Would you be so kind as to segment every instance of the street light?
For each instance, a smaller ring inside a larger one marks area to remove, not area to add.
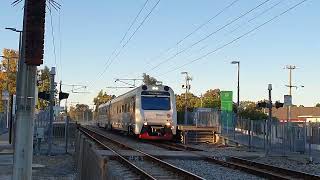
[[[232,61],[231,64],[236,64],[237,66],[237,121],[239,118],[239,114],[238,110],[239,112],[240,102],[240,61]],[[234,122],[234,137],[235,139],[235,134],[236,122]]]
[[[24,31],[18,30],[15,28],[7,27],[4,29],[9,30],[21,33],[22,32]]]
[[[240,89],[240,61],[232,61],[231,64],[237,64],[237,108],[239,108],[240,103],[239,99]]]

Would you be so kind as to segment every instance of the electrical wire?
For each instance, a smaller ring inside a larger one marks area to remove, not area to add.
[[[233,6],[235,3],[239,1],[240,0],[235,0],[223,8],[216,14],[210,18],[209,19],[198,26],[193,30],[189,33],[179,40],[172,46],[168,48],[164,51],[157,55],[156,57],[152,58],[145,62],[145,64],[151,64],[149,63],[161,57],[165,54],[172,50],[173,49],[178,45],[180,44],[191,36],[195,33],[197,32],[212,21],[213,20]],[[130,74],[132,74],[131,72]]]
[[[109,67],[110,67],[113,62],[121,53],[125,46],[129,43],[132,38],[141,27],[151,14],[157,6],[161,0],[158,0],[156,4],[155,4],[147,15],[146,17],[145,15],[145,17],[139,25],[135,30],[128,40],[125,43],[121,48],[119,52],[116,55],[110,62],[108,66],[107,65],[103,72],[102,74],[104,74]]]
[[[109,64],[107,64],[102,72],[98,75],[98,78],[99,80],[111,65],[116,58],[120,55],[122,51],[130,41],[136,33],[142,26],[154,10],[157,6],[161,0],[158,0],[154,6],[153,6],[149,12],[144,18],[139,25],[134,31],[127,41],[123,44],[117,54],[110,60]],[[146,5],[148,1],[147,0],[143,7],[139,12],[138,14],[140,14],[142,10],[143,10]],[[92,83],[88,86],[92,86],[94,84]],[[135,19],[139,17],[137,15]],[[137,20],[132,21],[134,22]],[[124,39],[126,38],[121,38]]]
[[[119,46],[120,46],[126,37],[128,33],[136,22],[141,13],[146,6],[149,0],[146,0],[142,7],[140,9],[138,13],[132,21],[128,29],[127,29],[119,43]],[[116,47],[111,54],[104,65],[105,66],[107,66],[110,62],[111,59],[116,52],[117,52],[118,48],[118,47]],[[100,73],[99,76],[100,77],[103,73]]]
[[[155,77],[166,75],[171,72],[178,70],[186,66],[202,59],[224,48],[229,45],[234,43],[246,36],[257,30],[273,21],[278,18],[282,16],[290,11],[294,9],[303,3],[307,1],[308,0],[303,0],[287,9],[281,13],[268,20],[252,29],[245,33],[241,35],[229,42],[201,56],[186,63],[182,65],[168,71],[158,76]]]
[[[49,11],[50,19],[51,33],[53,46],[54,62],[56,67],[58,68],[57,65],[57,60],[56,49],[55,38],[53,25],[52,10],[49,5],[48,7]],[[59,73],[57,73],[57,77],[59,77]]]
[[[248,11],[242,14],[228,23],[219,28],[213,32],[209,34],[203,38],[197,41],[189,46],[188,46],[182,50],[178,52],[172,56],[171,56],[163,61],[162,61],[147,71],[147,73],[152,71],[159,67],[163,64],[178,56],[180,54],[195,46],[196,45],[212,36],[213,35],[219,32],[227,27],[233,23],[237,21],[247,15],[260,7],[270,1],[271,0],[266,0],[261,3]]]

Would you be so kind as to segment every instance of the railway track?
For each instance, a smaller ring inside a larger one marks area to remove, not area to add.
[[[116,160],[123,164],[133,172],[137,175],[136,179],[188,179],[192,180],[195,179],[199,180],[204,178],[173,165],[144,152],[112,139],[108,137],[100,132],[96,131],[93,129],[86,127],[80,126],[79,130],[89,138],[104,148],[114,153]],[[133,160],[127,157],[121,155],[118,151],[122,149],[128,149],[140,154],[143,160]]]
[[[291,170],[257,162],[241,158],[228,156],[229,157],[212,157],[204,155],[197,153],[202,150],[185,145],[178,144],[172,143],[163,143],[149,142],[149,143],[158,147],[164,148],[170,150],[183,151],[187,151],[199,155],[204,161],[224,166],[229,168],[241,170],[241,171],[269,179],[282,179],[286,180],[297,179],[319,180],[320,176],[315,175],[303,172]]]

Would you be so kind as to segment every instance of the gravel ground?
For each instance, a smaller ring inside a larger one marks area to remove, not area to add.
[[[76,179],[76,173],[74,159],[72,155],[64,155],[48,156],[40,155],[34,156],[33,161],[34,165],[35,164],[43,165],[45,167],[40,167],[35,169],[33,172],[33,179],[38,180],[52,179],[56,180],[60,180],[64,179],[71,180]]]
[[[235,148],[237,147],[219,148],[214,148],[209,145],[204,144],[200,145],[195,145],[193,146],[204,150],[209,152],[211,156],[219,157],[230,156],[241,157],[245,158],[262,163],[266,163],[267,164],[284,168],[308,173],[318,175],[320,176],[320,161],[319,159],[315,160],[314,161],[313,163],[309,163],[306,155],[296,154],[298,153],[292,153],[288,155],[288,157],[277,156],[273,156],[265,157],[265,155],[264,151],[260,150],[256,150],[252,151],[245,147],[241,147]]]
[[[289,157],[267,157],[263,158],[258,158],[253,160],[255,161],[268,164],[270,165],[277,166],[288,169],[305,172],[312,174],[314,174],[320,176],[320,162],[316,162],[310,163],[305,160],[298,160],[297,158],[293,159],[292,159]]]
[[[253,175],[247,174],[237,170],[234,170],[217,165],[206,163],[208,162],[197,160],[176,160],[168,159],[164,161],[166,161],[186,170],[187,170],[204,178],[210,180],[208,179],[213,179],[222,180],[220,179],[227,180],[240,180],[244,179],[249,180],[253,180],[264,179]]]

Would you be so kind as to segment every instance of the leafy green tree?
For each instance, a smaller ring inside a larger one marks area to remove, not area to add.
[[[246,119],[257,120],[262,120],[268,118],[267,114],[266,114],[261,110],[256,108],[256,103],[251,101],[241,101],[240,103],[239,112],[239,116]]]
[[[115,95],[109,95],[105,92],[102,90],[100,90],[100,91],[96,97],[95,97],[93,101],[95,106],[95,110],[97,113],[98,109],[98,106],[102,104],[107,102],[116,97]]]
[[[203,95],[202,100],[203,107],[208,108],[216,108],[220,109],[221,107],[220,90],[221,89],[211,89],[207,91],[205,91],[207,92]]]
[[[199,107],[200,107],[200,98],[191,93],[188,93],[187,96],[187,103],[188,111],[192,111],[194,108]],[[180,94],[182,95],[176,95],[176,107],[178,112],[183,112],[185,107],[185,93]]]
[[[320,107],[320,103],[318,103],[314,106],[316,107]]]
[[[156,78],[152,77],[151,76],[146,74],[147,73],[143,73],[142,78],[143,76],[143,83],[147,85],[156,85],[158,81],[157,80]]]
[[[76,106],[71,106],[69,111],[68,114],[70,117],[72,119],[76,121],[82,121],[91,120],[93,116],[92,108],[91,110],[88,105],[84,104],[76,104]]]

